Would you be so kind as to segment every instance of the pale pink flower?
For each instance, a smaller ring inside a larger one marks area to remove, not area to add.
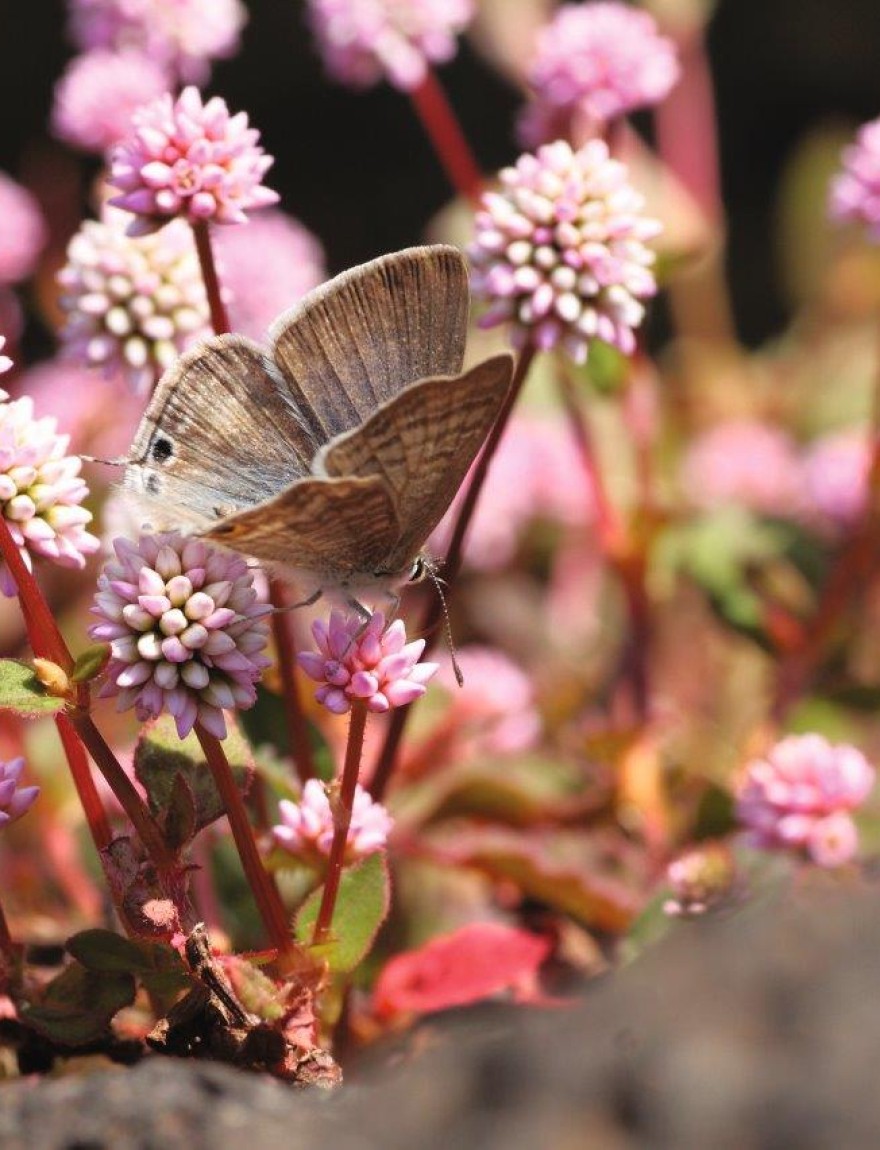
[[[49,416],[35,419],[32,399],[28,396],[0,403],[0,510],[28,568],[32,569],[32,555],[48,559],[63,567],[82,569],[85,565],[85,557],[99,549],[99,540],[84,529],[93,516],[81,504],[88,494],[88,488],[80,475],[81,463],[79,457],[66,455],[70,436],[57,434],[56,418]],[[0,592],[10,596],[16,594],[15,584],[6,566],[0,567]]]
[[[118,697],[117,710],[133,708],[141,721],[156,717],[165,709],[173,716],[181,739],[198,723],[221,739],[227,734],[223,710],[249,708],[256,700],[255,684],[270,661],[261,653],[268,642],[267,605],[259,603],[245,559],[197,540],[170,533],[141,537],[136,544],[123,538],[115,541],[116,560],[108,563],[100,577],[93,612],[102,620],[89,629],[93,639],[111,644],[111,656],[101,697]]]
[[[875,771],[859,750],[848,744],[831,744],[819,734],[785,737],[764,756],[748,762],[736,793],[736,816],[748,831],[747,840],[757,846],[801,849],[818,865],[833,866],[849,861],[856,853],[859,837],[849,814],[865,801],[874,784]]]
[[[880,118],[860,127],[854,143],[843,150],[842,157],[843,170],[833,178],[830,188],[829,210],[832,219],[841,222],[853,222],[865,225],[872,240],[880,240]]]
[[[309,863],[324,863],[329,855],[334,835],[334,823],[331,805],[325,786],[316,778],[305,783],[299,803],[283,799],[278,803],[281,823],[271,828],[275,842],[287,852]],[[345,862],[351,863],[384,848],[394,822],[383,805],[373,801],[369,793],[357,784],[354,795],[351,821],[346,841]]]
[[[660,34],[653,16],[626,3],[596,2],[562,5],[539,34],[528,78],[535,96],[520,120],[520,133],[523,143],[530,148],[568,134],[573,118],[580,117],[595,128],[638,108],[655,105],[664,99],[678,79],[680,71],[674,42]]]
[[[22,816],[33,804],[40,792],[40,788],[36,786],[20,787],[19,782],[24,766],[24,759],[19,757],[6,762],[0,762],[0,829]]]
[[[16,283],[29,277],[35,269],[38,258],[46,243],[48,234],[44,219],[37,202],[30,192],[4,173],[0,171],[0,286]]]
[[[456,36],[470,23],[474,13],[473,0],[308,0],[309,19],[328,73],[340,82],[359,87],[369,86],[384,78],[399,89],[412,90],[422,82],[431,63],[443,63],[456,54]]]
[[[86,51],[101,48],[115,51],[132,50],[140,52],[176,79],[183,82],[202,83],[208,79],[211,60],[231,57],[238,51],[241,31],[247,19],[247,10],[240,0],[70,0],[70,33],[79,48]]]
[[[52,131],[58,138],[75,147],[90,152],[101,153],[121,139],[129,130],[133,113],[141,106],[148,103],[167,91],[169,82],[162,68],[140,52],[97,49],[72,59],[55,87],[51,120]]]
[[[175,220],[154,234],[136,237],[125,234],[125,214],[108,208],[103,221],[86,220],[68,244],[66,266],[57,274],[61,292],[59,302],[67,317],[60,336],[66,355],[83,365],[100,370],[108,377],[119,375],[136,391],[147,391],[187,346],[210,333],[208,306],[191,230],[182,220]]]
[[[1,374],[5,373],[13,367],[13,360],[6,355],[0,354],[0,373]],[[0,336],[0,352],[1,354],[6,342],[6,336]],[[8,395],[4,392],[0,392],[0,400],[8,399]]]
[[[492,305],[481,321],[483,328],[510,321],[512,342],[519,348],[531,342],[544,351],[560,345],[578,364],[586,361],[592,340],[602,340],[628,355],[635,351],[635,331],[646,314],[643,302],[657,292],[652,269],[656,255],[646,244],[661,232],[661,223],[644,215],[645,199],[629,185],[626,166],[611,157],[606,143],[593,139],[577,152],[561,140],[521,157],[514,166],[500,172],[501,190],[484,193],[471,248],[474,293]]]
[[[871,447],[869,437],[861,430],[849,429],[824,436],[811,444],[803,461],[803,490],[808,513],[814,515],[820,524],[836,528],[847,528],[859,519],[865,509],[871,460]]]
[[[672,896],[664,902],[663,909],[666,914],[675,917],[697,917],[729,900],[737,885],[737,868],[732,852],[725,843],[710,841],[691,847],[671,862],[667,867],[666,880]]]
[[[457,649],[456,657],[464,679],[464,686],[459,688],[450,663],[441,665],[437,681],[450,692],[452,707],[452,717],[473,733],[481,749],[500,754],[522,751],[534,745],[540,733],[541,721],[535,703],[534,685],[526,673],[503,652],[487,647],[472,645]]]
[[[799,459],[794,442],[786,432],[756,420],[740,419],[721,423],[699,435],[690,445],[682,461],[680,484],[687,498],[694,506],[708,509],[726,505],[739,505],[762,515],[791,515],[800,505],[802,480]]]
[[[342,612],[333,610],[328,623],[316,619],[311,630],[320,653],[300,652],[297,658],[306,675],[321,684],[314,697],[332,713],[343,714],[349,711],[353,701],[365,701],[368,711],[380,713],[410,703],[425,693],[425,685],[439,668],[437,663],[417,663],[426,645],[422,639],[407,644],[403,620],[397,619],[385,629],[385,616],[376,611],[366,624],[357,615],[346,617]]]
[[[182,217],[193,223],[208,220],[222,225],[246,222],[246,212],[276,203],[279,195],[262,185],[262,179],[274,160],[258,145],[259,131],[249,127],[245,112],[232,116],[224,99],[215,96],[203,104],[199,90],[189,86],[175,99],[170,93],[141,108],[133,117],[130,134],[111,150],[109,183],[122,192],[109,202],[134,214],[128,234],[139,235],[154,231],[173,217]]]
[[[320,242],[308,229],[292,217],[276,209],[267,209],[250,219],[246,227],[218,229],[215,239],[222,283],[229,293],[228,308],[233,330],[261,339],[274,319],[326,278],[324,255]]]

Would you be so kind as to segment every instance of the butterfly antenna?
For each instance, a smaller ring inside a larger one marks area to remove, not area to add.
[[[134,461],[132,459],[124,457],[111,459],[107,459],[87,454],[80,454],[80,458],[85,461],[103,464],[105,465],[118,467],[127,466]]]
[[[444,630],[456,681],[459,687],[464,687],[464,677],[457,659],[455,649],[451,624],[447,603],[442,587],[443,582],[438,575],[432,563],[425,562],[425,572],[433,584],[440,600],[444,621]]]

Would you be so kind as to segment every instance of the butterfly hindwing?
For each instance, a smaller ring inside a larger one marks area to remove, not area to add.
[[[465,260],[455,248],[440,246],[406,249],[353,269],[321,286],[277,319],[270,330],[275,360],[288,386],[291,399],[322,432],[322,443],[358,426],[380,406],[414,381],[431,376],[458,374],[462,367],[469,299]]]

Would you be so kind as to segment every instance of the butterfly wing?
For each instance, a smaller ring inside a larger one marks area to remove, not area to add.
[[[224,335],[210,339],[183,355],[163,376],[138,427],[124,479],[126,490],[141,497],[153,527],[199,527],[237,510],[270,499],[295,478],[307,475],[319,443],[305,417],[290,401],[288,391],[264,349],[239,335]]]
[[[400,532],[392,500],[385,484],[378,476],[336,478],[307,478],[294,482],[269,501],[229,517],[205,531],[204,536],[262,560],[307,569],[329,584],[352,582],[379,569]]]
[[[322,467],[329,476],[378,476],[391,495],[401,527],[393,548],[382,561],[386,569],[395,572],[404,569],[415,556],[446,511],[501,410],[511,382],[513,357],[506,353],[484,361],[460,376],[419,380],[380,407],[362,426],[333,440],[320,452],[315,467]]]
[[[416,380],[434,376],[459,374],[463,362],[469,299],[466,264],[461,254],[454,248],[438,245],[404,250],[354,268],[315,290],[275,321],[270,330],[275,360],[287,384],[292,401],[319,430],[322,443],[361,424],[380,406]]]

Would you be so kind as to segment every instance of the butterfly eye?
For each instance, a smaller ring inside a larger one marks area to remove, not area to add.
[[[162,463],[168,460],[173,453],[173,446],[170,440],[163,436],[159,436],[153,442],[151,446],[151,455],[153,460],[158,463]]]

